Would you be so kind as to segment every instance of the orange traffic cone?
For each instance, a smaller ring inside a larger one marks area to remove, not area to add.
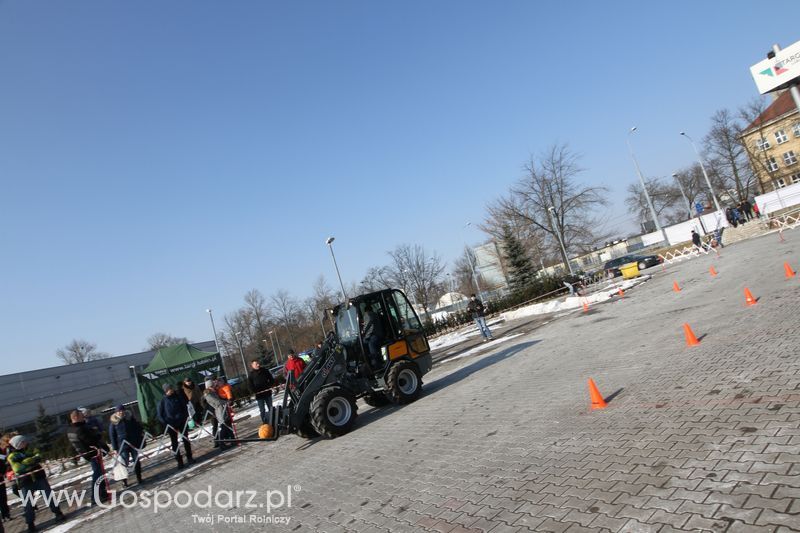
[[[709,267],[709,271],[712,277],[716,277],[718,274],[719,273],[715,270],[714,266]]]
[[[795,277],[796,275],[795,270],[794,272],[788,263],[789,262],[785,262],[784,265],[785,275],[787,279],[789,279]]]
[[[700,344],[700,342],[695,335],[691,329],[688,323],[684,323],[683,327],[685,335],[686,341],[686,346],[696,346]]]
[[[585,313],[587,313],[589,311],[589,307],[588,302],[584,301],[582,304],[584,314]]]
[[[624,290],[621,288],[618,289],[618,295],[621,297],[619,298],[624,298]]]
[[[599,409],[603,409],[607,407],[607,403],[602,396],[593,380],[589,377],[588,383],[591,406],[589,407],[593,410]]]
[[[755,305],[756,305],[757,301],[753,296],[749,289],[745,287],[744,292],[746,301],[746,305],[750,306]]]
[[[681,290],[681,289],[678,284],[677,281],[674,281],[673,286],[673,291],[676,292],[680,292]]]

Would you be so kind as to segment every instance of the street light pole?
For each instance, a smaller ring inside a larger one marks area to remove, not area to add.
[[[333,249],[332,245],[335,239],[333,236],[326,238],[326,243],[329,247],[335,268],[336,273],[339,281],[342,294],[345,302],[347,302],[347,296],[338,267],[338,266]]]
[[[714,190],[712,186],[708,175],[702,159],[696,145],[692,139],[689,135],[682,131],[680,135],[685,137],[691,144],[695,152],[706,182],[710,192],[715,205],[716,211],[720,211],[721,208]]]
[[[481,288],[479,282],[479,278],[476,272],[475,265],[472,258],[472,254],[470,248],[465,244],[465,250],[470,266],[472,274],[473,281],[475,284],[478,294],[478,298],[483,301]],[[464,228],[472,226],[472,222],[467,222]]]
[[[683,188],[678,176],[677,173],[673,173],[672,176],[677,183],[680,191],[686,203],[687,208],[688,220],[692,218],[692,213],[691,204],[688,199]]]
[[[660,225],[658,218],[644,180],[637,160],[634,154],[630,141],[630,137],[638,128],[634,126],[629,131],[626,140],[632,160],[633,160],[637,174],[644,192],[649,209],[655,225],[656,225],[657,230],[661,232],[664,240],[668,245],[669,243],[666,232]]]
[[[206,311],[209,315],[211,321],[212,329],[214,336],[216,351],[222,353],[218,342],[218,338],[217,334],[213,317],[212,309],[208,308],[210,309],[206,309]]]
[[[242,332],[233,332],[236,338],[242,361],[245,375],[249,375],[248,367],[246,363],[241,340],[240,336]]]
[[[556,224],[555,215],[554,213],[555,209],[554,205],[547,208],[547,209],[552,225],[557,237],[565,259],[567,264],[570,275],[575,275],[571,265],[565,246],[561,232]]]
[[[272,338],[270,334],[269,338],[272,343],[273,353],[273,358],[275,362],[276,366],[280,364],[280,361],[278,360],[278,356],[276,351],[274,342],[272,342]],[[261,340],[266,343],[267,342],[266,338]]]
[[[273,334],[275,336],[275,340],[273,342],[273,351],[275,346],[277,343],[277,347],[278,351],[277,352],[280,357],[280,359],[283,359],[282,351],[281,350],[279,341],[277,338],[277,333],[273,331],[275,330],[270,330],[268,333],[271,339]]]

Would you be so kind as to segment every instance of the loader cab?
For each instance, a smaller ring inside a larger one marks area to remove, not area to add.
[[[365,318],[370,312],[377,323],[380,340],[380,357],[369,364],[374,374],[383,374],[395,362],[402,359],[416,361],[422,375],[430,370],[430,348],[420,320],[404,293],[396,289],[387,289],[352,298],[348,303],[337,306],[333,311],[335,318],[336,332],[340,343],[347,347],[349,352],[365,360],[369,350],[362,335],[362,330]]]

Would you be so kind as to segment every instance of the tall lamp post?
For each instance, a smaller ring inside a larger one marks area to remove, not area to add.
[[[716,211],[720,211],[721,209],[716,195],[711,183],[702,159],[699,152],[697,147],[692,139],[689,135],[682,131],[680,135],[686,138],[691,144],[695,152],[706,182],[710,192],[715,205]]]
[[[556,224],[555,215],[555,207],[550,205],[547,210],[551,220],[551,223],[556,234],[565,259],[567,264],[570,275],[575,275],[571,265],[565,246],[561,232],[558,228]]]
[[[212,329],[214,336],[216,350],[221,353],[220,347],[218,342],[218,338],[217,334],[213,317],[212,309],[208,308],[210,309],[206,309],[206,311],[209,315],[212,327]]]
[[[634,154],[630,141],[630,137],[638,128],[634,126],[629,131],[626,140],[632,160],[633,160],[637,174],[644,192],[651,215],[658,231],[662,232],[663,240],[668,244],[670,244],[665,231],[661,226],[645,183],[637,160]]]
[[[686,203],[687,208],[688,220],[692,218],[692,212],[691,205],[687,197],[680,181],[677,173],[673,173],[672,176],[677,183],[680,191]]]
[[[335,256],[332,245],[335,239],[336,238],[332,236],[327,238],[325,242],[329,247],[332,258],[337,276],[339,281],[342,294],[345,302],[347,301],[346,291],[344,287]]]
[[[272,351],[274,361],[276,365],[279,365],[280,363],[278,359],[277,351],[276,351],[274,342],[272,340],[271,334],[269,337],[271,342],[272,342],[272,346],[273,352]],[[267,343],[267,339],[262,339],[262,342]]]
[[[479,282],[479,278],[476,272],[476,268],[472,258],[472,254],[471,251],[467,245],[465,245],[465,250],[470,266],[472,273],[473,283],[474,281],[478,294],[478,298],[483,301],[481,288]],[[464,227],[465,228],[472,226],[472,222],[467,222]]]
[[[280,344],[277,338],[277,333],[272,330],[268,331],[268,335],[269,333],[271,340],[273,335],[275,336],[275,340],[273,342],[273,351],[276,344],[277,346],[278,351],[273,353],[277,353],[280,357],[281,361],[283,359],[282,350],[281,352]]]
[[[239,349],[245,375],[249,375],[248,367],[246,363],[245,356],[243,351],[242,342],[241,338],[242,332],[234,332],[235,338],[236,336],[237,344]]]

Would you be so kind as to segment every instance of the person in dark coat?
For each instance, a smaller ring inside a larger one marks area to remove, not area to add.
[[[36,531],[35,518],[34,497],[33,493],[41,490],[50,509],[53,513],[57,522],[63,522],[65,518],[54,498],[44,470],[41,464],[41,457],[37,450],[30,450],[28,439],[21,435],[14,435],[9,442],[10,446],[7,460],[15,475],[17,485],[20,491],[20,496],[25,503],[24,516],[29,531]]]
[[[165,394],[162,398],[157,409],[157,417],[166,430],[170,438],[172,452],[175,456],[179,470],[184,467],[184,462],[178,447],[178,435],[180,434],[182,439],[188,463],[192,464],[195,462],[192,455],[192,451],[190,442],[184,431],[189,417],[187,405],[187,400],[182,391],[178,392],[171,384],[164,384],[163,389]]]
[[[258,359],[254,359],[251,363],[251,370],[248,377],[248,383],[250,390],[255,396],[260,412],[261,421],[265,424],[269,422],[269,414],[272,409],[272,389],[275,385],[275,381],[270,371],[262,367]]]
[[[381,348],[385,335],[383,324],[380,318],[370,307],[366,307],[363,313],[362,338],[367,347],[371,364],[375,368],[380,368],[383,366],[382,361]]]
[[[10,510],[7,502],[6,481],[6,474],[9,468],[7,461],[7,457],[11,450],[9,442],[14,435],[9,433],[0,437],[0,520],[10,520]]]
[[[486,309],[483,303],[479,300],[475,294],[472,294],[466,310],[471,314],[481,334],[484,338],[484,342],[494,339],[486,323],[485,316]]]
[[[90,463],[92,471],[92,482],[91,501],[93,506],[108,499],[102,452],[109,452],[109,447],[102,439],[102,434],[93,426],[88,425],[82,412],[76,409],[70,415],[71,425],[67,432],[67,436],[75,451]]]
[[[182,383],[182,390],[188,401],[191,404],[193,412],[191,415],[195,423],[199,424],[202,420],[202,410],[201,408],[202,392],[190,377],[185,377]]]
[[[738,222],[735,217],[733,208],[729,207],[727,208],[726,209],[726,217],[728,221],[734,228],[738,226]]]
[[[144,432],[141,425],[123,405],[118,405],[111,417],[108,431],[109,439],[111,446],[118,454],[120,459],[127,468],[131,459],[134,463],[134,470],[138,484],[142,484],[141,463],[139,459],[139,449],[141,448],[144,438]],[[123,481],[123,485],[127,487],[127,481]]]

